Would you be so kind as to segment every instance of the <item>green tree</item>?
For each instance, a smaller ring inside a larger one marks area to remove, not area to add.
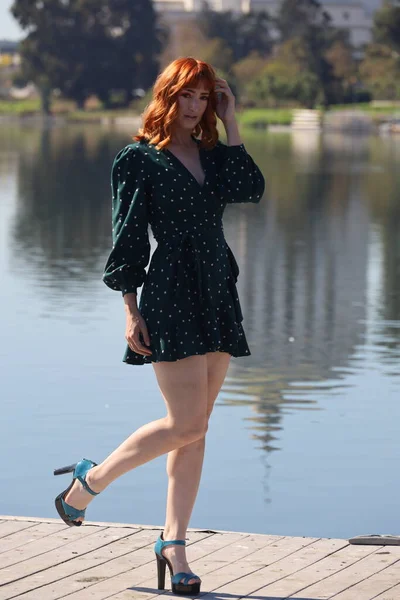
[[[178,56],[194,56],[199,59],[210,63],[221,73],[227,73],[231,67],[233,61],[231,48],[219,37],[208,39],[203,33],[195,21],[192,20],[188,21],[183,21],[175,25],[173,35],[170,36],[169,41],[161,57],[162,65],[165,66]]]
[[[400,53],[400,1],[390,1],[386,0],[382,8],[375,13],[374,18],[373,38],[375,43],[387,45],[395,51],[395,52]]]
[[[381,9],[376,12],[374,16],[373,42],[367,46],[364,58],[360,65],[360,75],[363,82],[375,99],[394,100],[400,99],[400,1],[386,1]]]
[[[266,67],[266,62],[265,58],[260,56],[257,52],[251,52],[247,57],[236,63],[233,67],[233,71],[236,81],[238,90],[242,103],[247,104],[252,104],[254,100],[249,92],[252,83],[261,76]]]
[[[231,66],[255,52],[262,56],[267,56],[271,53],[273,45],[271,34],[272,23],[270,18],[266,12],[238,14],[229,11],[221,12],[212,10],[207,3],[204,3],[203,8],[198,19],[198,25],[204,36],[210,40],[215,39],[219,39],[231,50],[232,60]]]
[[[278,30],[280,35],[280,41],[284,42],[295,37],[309,39],[312,33],[316,34],[330,27],[331,19],[329,15],[323,9],[320,2],[316,0],[284,0],[281,4],[280,9],[275,21]]]
[[[358,74],[358,66],[353,56],[351,45],[346,40],[338,39],[329,47],[325,54],[325,58],[331,67],[331,77],[329,95],[335,102],[340,103],[351,102],[357,99],[357,88],[359,87]]]
[[[391,48],[386,45],[380,44],[370,44],[366,50],[365,56],[359,68],[361,79],[374,98],[382,100],[400,100],[400,58]]]
[[[303,54],[301,62],[302,68],[310,72],[318,79],[320,86],[318,96],[323,104],[327,105],[342,100],[336,96],[337,89],[336,80],[332,66],[326,55],[332,44],[340,40],[344,43],[349,43],[347,34],[332,27],[330,17],[323,9],[321,3],[316,0],[283,0],[276,21],[276,25],[279,32],[280,40],[283,44],[294,39],[300,40]]]
[[[283,104],[300,105],[310,108],[314,107],[316,103],[321,101],[323,90],[317,75],[310,70],[307,65],[307,49],[302,39],[298,38],[293,38],[282,44],[278,49],[275,57],[270,60],[260,76],[249,85],[249,95],[258,105],[276,107]]]
[[[251,12],[240,15],[238,19],[238,30],[237,51],[234,57],[236,62],[249,56],[250,54],[255,52],[261,56],[266,57],[270,55],[273,49],[273,38],[271,34],[272,26],[272,22],[267,12]]]
[[[28,0],[14,0],[11,11],[22,28],[27,31],[27,36],[21,44],[22,67],[24,74],[38,86],[44,99],[43,106],[45,111],[51,89],[57,88],[66,96],[75,100],[80,108],[91,94],[97,95],[107,107],[111,105],[113,94],[119,93],[122,104],[128,104],[132,98],[134,88],[149,88],[159,70],[157,61],[166,33],[158,28],[151,0],[54,0],[43,0],[39,3]]]

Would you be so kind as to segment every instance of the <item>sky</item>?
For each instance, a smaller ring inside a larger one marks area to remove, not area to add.
[[[9,12],[10,7],[13,4],[12,0],[0,0],[0,39],[14,40],[18,40],[23,37],[23,33],[19,27],[14,19]]]
[[[23,34],[15,21],[8,11],[13,3],[12,0],[0,0],[0,39],[14,40],[18,40],[22,38]],[[363,2],[366,7],[372,9],[381,4],[380,0],[358,0]]]

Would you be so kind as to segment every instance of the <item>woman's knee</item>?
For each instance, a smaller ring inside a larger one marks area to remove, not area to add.
[[[204,417],[183,421],[173,421],[170,423],[170,427],[176,439],[178,445],[184,445],[192,443],[205,437],[208,429],[208,418]]]

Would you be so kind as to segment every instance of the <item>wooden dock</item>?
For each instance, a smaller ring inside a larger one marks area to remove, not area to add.
[[[400,600],[400,546],[350,545],[347,540],[253,534],[230,532],[190,530],[188,534],[188,559],[192,568],[203,580],[201,596],[209,600],[237,600],[247,598],[254,600],[282,600],[288,598],[307,600],[327,599],[342,600]],[[156,582],[156,568],[153,546],[159,533],[160,527],[123,524],[86,522],[85,526],[69,528],[59,520],[0,516],[0,600],[54,600],[64,598],[71,600],[148,600],[164,595],[174,597],[170,591],[158,592]]]

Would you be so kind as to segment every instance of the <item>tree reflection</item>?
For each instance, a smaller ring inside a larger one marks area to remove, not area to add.
[[[17,209],[12,230],[14,245],[13,252],[18,268],[24,271],[28,268],[38,280],[46,279],[48,284],[67,293],[74,281],[100,279],[102,274],[102,261],[110,245],[111,231],[110,170],[113,154],[130,139],[110,135],[108,131],[93,127],[72,126],[37,129],[33,138],[30,130],[29,144],[24,144],[25,132],[21,134],[17,172],[18,182]]]
[[[342,370],[354,369],[353,356],[358,345],[362,342],[365,330],[369,214],[363,191],[363,167],[368,156],[368,139],[360,138],[349,143],[341,136],[321,136],[312,132],[298,132],[265,137],[262,141],[255,141],[253,155],[262,166],[267,183],[267,193],[260,205],[242,210],[239,219],[230,211],[226,231],[240,265],[239,290],[244,307],[244,323],[253,357],[232,363],[227,385],[228,393],[223,396],[224,403],[234,405],[248,405],[253,413],[248,417],[249,426],[258,445],[267,453],[279,449],[279,433],[285,413],[294,408],[320,411],[319,402],[325,393],[341,389]]]

